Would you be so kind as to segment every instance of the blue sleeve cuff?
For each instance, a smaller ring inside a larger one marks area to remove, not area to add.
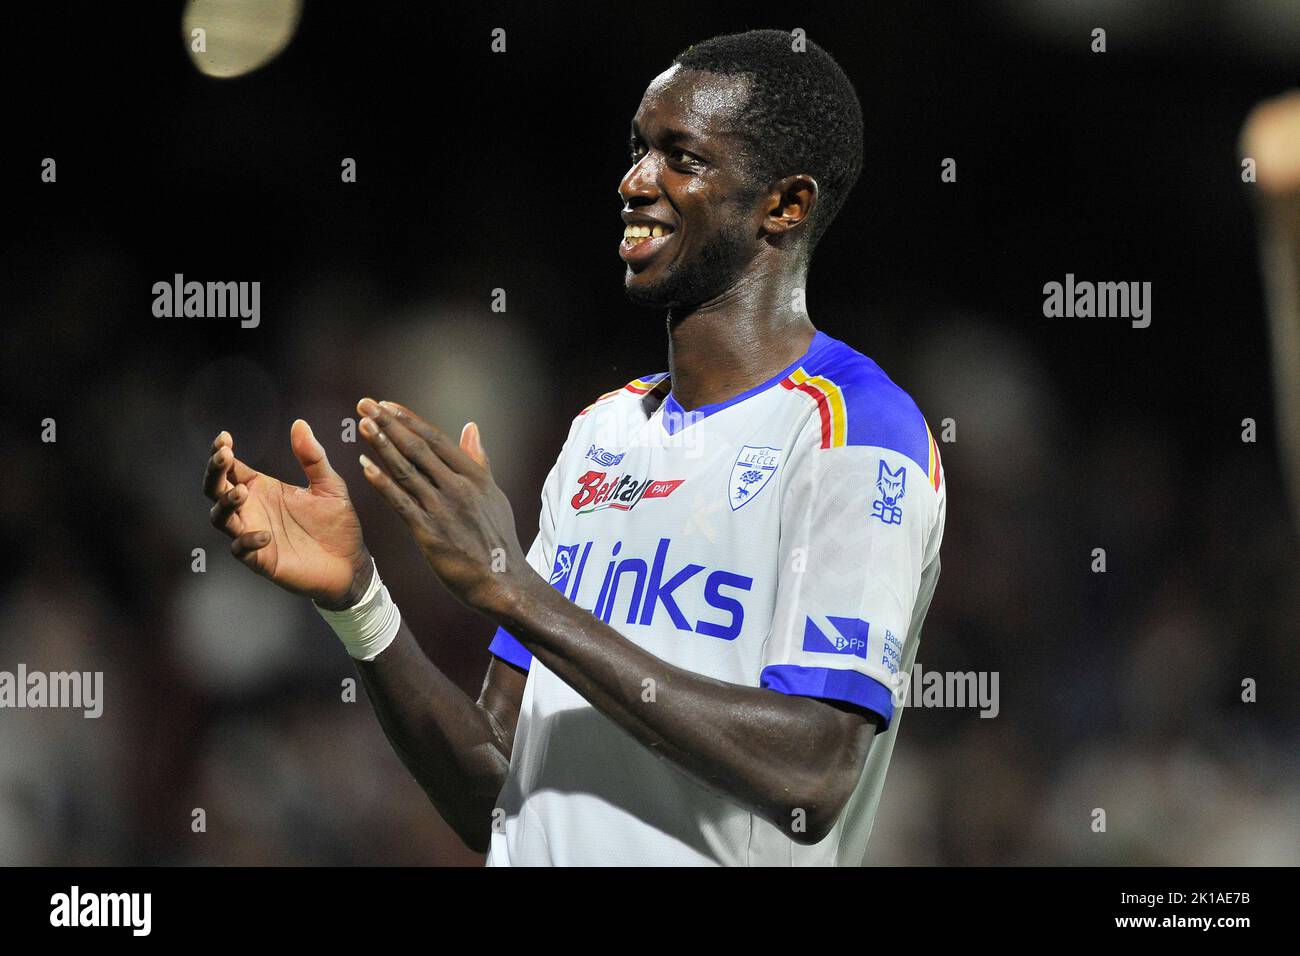
[[[524,670],[529,670],[532,662],[532,655],[515,638],[502,628],[498,628],[489,646],[489,651],[499,658]]]
[[[760,676],[760,686],[785,694],[835,700],[860,707],[880,716],[883,721],[880,733],[888,729],[894,712],[894,702],[890,689],[878,681],[856,671],[781,664],[765,667]]]

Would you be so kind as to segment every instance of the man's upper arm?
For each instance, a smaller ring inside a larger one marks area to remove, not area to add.
[[[508,759],[511,755],[528,672],[494,655],[490,659],[483,687],[477,704],[487,716],[493,728],[500,750]]]

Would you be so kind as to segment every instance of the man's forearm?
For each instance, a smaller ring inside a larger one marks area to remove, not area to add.
[[[357,661],[357,668],[381,725],[395,751],[443,817],[472,849],[485,850],[490,831],[491,814],[508,768],[512,729],[498,725],[486,711],[446,676],[428,659],[404,621],[395,640],[373,661]]]
[[[702,783],[772,822],[799,842],[817,842],[833,824],[855,784],[875,727],[861,713],[840,709],[816,700],[723,682],[673,666],[634,644],[598,618],[568,601],[541,578],[507,594],[489,613],[551,670],[646,747],[668,759]]]

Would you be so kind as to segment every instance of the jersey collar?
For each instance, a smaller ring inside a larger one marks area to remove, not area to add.
[[[660,406],[662,411],[661,422],[668,435],[675,435],[692,424],[765,391],[783,380],[834,340],[821,331],[817,330],[806,352],[788,367],[769,379],[733,397],[720,402],[701,406],[688,412],[682,408],[671,391]]]

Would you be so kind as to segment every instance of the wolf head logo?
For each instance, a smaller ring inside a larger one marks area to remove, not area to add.
[[[905,494],[906,467],[902,466],[896,471],[891,471],[883,460],[879,464],[879,471],[876,486],[884,503],[889,506],[894,506]]]

